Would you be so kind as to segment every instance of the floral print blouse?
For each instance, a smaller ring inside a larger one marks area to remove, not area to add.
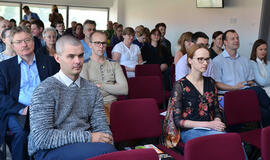
[[[201,94],[186,77],[184,77],[176,82],[174,88],[172,98],[172,102],[175,107],[173,114],[175,125],[183,131],[190,129],[191,128],[183,128],[183,121],[180,120],[204,121],[209,121],[213,120],[218,117],[222,120],[223,118],[223,109],[219,106],[217,94],[217,89],[215,85],[215,81],[212,78],[208,77],[202,77],[204,78],[203,95],[201,95]]]

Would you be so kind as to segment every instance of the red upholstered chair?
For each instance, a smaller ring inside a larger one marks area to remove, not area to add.
[[[126,69],[124,65],[120,65],[127,80],[128,80]]]
[[[112,57],[111,50],[112,52],[113,47],[109,46],[106,48],[107,57],[111,59]]]
[[[243,148],[241,143],[241,139],[239,135],[235,133],[230,133],[226,134],[220,134],[207,136],[203,136],[198,138],[193,139],[189,141],[185,144],[184,157],[185,160],[238,160],[244,160],[245,158]]]
[[[152,149],[133,149],[135,150],[122,151],[114,152],[102,155],[92,158],[86,159],[89,160],[159,160],[157,153]]]
[[[127,99],[127,96],[125,95],[121,95],[117,96],[117,98],[118,102],[119,100],[123,100]],[[127,80],[128,80],[128,79],[125,67],[126,66],[120,65],[125,76]]]
[[[270,160],[270,127],[267,127],[262,129],[261,142],[261,155],[263,160]]]
[[[161,135],[161,124],[159,116],[159,112],[157,104],[155,100],[151,98],[146,98],[144,99],[133,99],[114,102],[111,104],[110,121],[111,129],[113,136],[115,144],[122,142],[142,139],[153,138],[158,139]],[[162,145],[155,145],[159,148],[178,160],[182,159],[181,155],[176,153]]]
[[[236,90],[238,91],[233,91],[225,93],[224,98],[224,109],[226,121],[227,126],[231,126],[233,125],[251,122],[258,122],[258,124],[261,120],[261,114],[259,105],[257,97],[255,91],[251,90]],[[261,143],[261,128],[259,128],[252,130],[239,133],[240,136],[242,140],[243,141],[247,142],[257,147],[257,148],[261,148],[260,141]]]
[[[175,64],[172,64],[171,67],[171,82],[174,87],[175,79]]]

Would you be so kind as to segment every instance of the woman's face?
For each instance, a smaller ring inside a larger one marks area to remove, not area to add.
[[[5,45],[10,46],[11,46],[9,35],[10,35],[10,30],[5,32],[6,38],[4,38],[2,39],[5,44]]]
[[[123,35],[124,41],[130,44],[132,43],[134,39],[134,35]]]
[[[193,45],[193,42],[190,40],[186,40],[184,43],[186,49],[188,52],[189,48]]]
[[[260,59],[262,60],[266,55],[267,53],[267,45],[265,44],[261,44],[261,45],[257,47],[256,52],[256,56]]]
[[[51,31],[47,31],[46,34],[46,36],[44,38],[46,44],[49,45],[55,45],[56,41],[56,36],[55,32]]]
[[[160,40],[160,36],[162,35],[158,34],[160,33],[156,31],[156,33],[155,31],[152,35],[151,33],[150,39],[151,37],[151,41],[156,42],[158,42]]]
[[[76,28],[75,33],[78,35],[82,34],[83,32],[81,24],[80,26],[79,24]]]
[[[210,60],[210,56],[209,51],[204,48],[200,48],[196,50],[192,59],[190,58],[188,58],[189,62],[191,66],[191,68],[203,73],[204,72],[206,71]]]
[[[121,27],[119,27],[118,29],[117,27],[116,34],[118,37],[122,36],[123,32],[123,28]]]
[[[145,34],[139,37],[137,37],[138,41],[141,43],[145,43],[146,41],[146,35]]]
[[[218,47],[218,48],[222,48],[223,44],[222,38],[222,34],[221,34],[218,36],[214,39],[213,38],[214,45]]]

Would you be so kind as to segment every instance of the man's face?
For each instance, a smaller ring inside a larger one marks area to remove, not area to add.
[[[209,40],[205,38],[199,37],[196,42],[196,44],[201,44],[207,47],[209,46],[209,42],[208,44]]]
[[[71,23],[71,26],[74,30],[77,23],[74,21]]]
[[[57,24],[56,25],[56,30],[61,33],[64,32],[65,27],[63,23],[59,23]]]
[[[240,47],[240,43],[238,34],[235,32],[236,33],[231,32],[227,32],[226,36],[226,40],[224,40],[224,44],[226,48],[232,50],[236,50]]]
[[[158,28],[161,33],[161,37],[164,37],[166,33],[166,28],[162,26],[161,26]]]
[[[84,28],[83,33],[84,33],[86,38],[89,38],[91,34],[92,33],[96,30],[96,26],[93,24],[86,24]]]
[[[31,27],[31,31],[33,36],[39,37],[41,35],[42,31],[42,29],[41,28],[37,28],[39,27],[35,24],[32,24]]]
[[[1,35],[3,30],[7,28],[11,27],[11,23],[9,21],[5,20],[4,20],[0,22],[0,37]]]
[[[56,32],[51,31],[47,31],[45,36],[44,39],[46,44],[49,45],[55,45],[56,41],[56,36],[58,36],[54,33]]]
[[[23,9],[25,14],[27,14],[27,16],[30,12],[30,10]]]
[[[92,42],[89,43],[90,48],[92,48],[92,53],[97,56],[101,57],[104,56],[104,51],[105,53],[107,43],[107,39],[105,35],[99,33],[95,33],[92,37]]]
[[[16,33],[13,37],[11,43],[12,41],[12,46],[13,50],[17,53],[16,54],[22,57],[32,55],[30,54],[34,54],[34,42],[30,34],[23,32],[18,32],[20,33]]]
[[[56,60],[60,65],[61,69],[65,75],[66,75],[70,78],[73,79],[73,77],[77,77],[80,73],[83,65],[84,57],[83,59],[83,54],[84,54],[82,45],[74,46],[71,45],[66,43],[65,46],[64,51],[60,54],[55,54],[55,58]]]

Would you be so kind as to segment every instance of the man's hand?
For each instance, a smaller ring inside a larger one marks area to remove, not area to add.
[[[28,106],[23,109],[21,114],[23,115],[27,115],[27,113],[29,106]]]
[[[234,86],[235,91],[236,90],[238,90],[246,86],[244,84],[248,83],[245,81],[243,81],[238,83]]]
[[[100,132],[93,132],[95,133],[91,133],[92,137],[92,142],[99,142],[108,143],[112,143],[113,139],[112,136],[111,136],[108,134]]]
[[[99,83],[95,85],[99,88],[103,87],[102,86],[102,84],[99,84]]]

